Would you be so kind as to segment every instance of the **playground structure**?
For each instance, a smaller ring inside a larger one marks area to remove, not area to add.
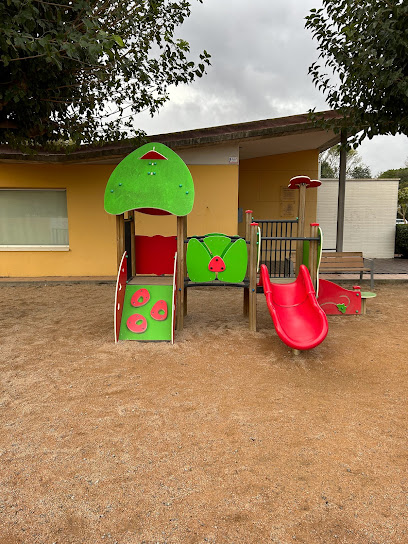
[[[258,283],[260,231],[257,223],[252,220],[252,210],[246,210],[246,238],[216,233],[187,237],[187,217],[194,205],[194,185],[190,172],[181,158],[163,144],[151,143],[143,146],[130,154],[116,167],[108,181],[105,193],[105,211],[117,216],[119,251],[128,246],[121,257],[116,287],[114,328],[115,340],[174,341],[174,330],[184,330],[184,318],[188,311],[188,288],[206,286],[211,287],[228,286],[243,289],[243,313],[248,317],[249,330],[257,330],[257,287],[263,287],[268,308],[277,332],[284,343],[296,351],[314,348],[324,340],[328,331],[326,313],[361,313],[361,295],[359,289],[349,292],[324,280],[320,282],[320,296],[316,298],[319,288],[318,274],[322,244],[322,235],[318,224],[311,224],[310,237],[305,237],[304,217],[306,189],[321,184],[304,176],[292,178],[289,188],[300,189],[298,233],[290,239],[296,241],[296,261],[297,279],[289,283],[271,283],[267,267],[262,264]],[[136,236],[133,228],[127,229],[126,222],[136,212],[153,215],[177,215],[177,236]]]
[[[124,249],[126,234],[130,240],[128,251],[123,251],[118,272],[115,300],[115,340],[174,341],[175,310],[176,304],[175,298],[177,275],[176,271],[182,261],[177,256],[177,248],[180,238],[157,236],[135,236],[133,228],[127,229],[127,225],[133,226],[133,222],[125,219],[131,218],[135,210],[141,213],[152,215],[177,215],[178,231],[187,214],[191,212],[194,201],[194,184],[188,168],[178,155],[161,143],[144,145],[130,154],[115,168],[108,181],[105,192],[105,211],[117,216],[118,249],[121,254]]]
[[[177,216],[177,236],[138,236],[130,228],[130,243],[127,251],[121,255],[115,298],[115,341],[130,339],[147,341],[158,340],[174,341],[174,329],[182,330],[187,309],[187,288],[202,285],[240,287],[244,289],[251,330],[256,330],[256,296],[257,231],[254,224],[254,242],[238,237],[215,233],[187,238],[187,217],[194,204],[194,184],[187,166],[173,151],[161,144],[156,143],[143,146],[126,157],[114,170],[107,184],[105,194],[105,210],[118,218],[118,241],[126,239],[126,219],[136,212],[154,215],[172,214]]]

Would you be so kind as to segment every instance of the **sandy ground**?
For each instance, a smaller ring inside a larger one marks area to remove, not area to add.
[[[0,409],[0,544],[55,544],[256,543],[314,543],[395,544],[408,542],[407,399],[408,384],[407,309],[408,283],[378,285],[376,299],[368,301],[368,315],[329,317],[329,337],[317,348],[296,357],[276,336],[263,296],[259,294],[259,331],[251,334],[241,313],[241,292],[235,289],[198,289],[189,291],[189,311],[184,332],[177,334],[177,344],[124,342],[113,344],[113,285],[1,286]]]

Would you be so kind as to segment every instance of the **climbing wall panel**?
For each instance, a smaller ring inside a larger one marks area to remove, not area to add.
[[[173,286],[165,285],[127,285],[124,302],[119,338],[121,340],[154,341],[172,341],[172,318],[173,296]]]

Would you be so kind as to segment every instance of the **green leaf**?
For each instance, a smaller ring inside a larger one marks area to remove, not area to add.
[[[225,252],[231,244],[231,239],[227,236],[221,234],[217,235],[216,234],[212,235],[208,235],[204,237],[203,243],[207,248],[212,257],[217,255],[222,257]]]
[[[197,283],[213,281],[216,277],[216,274],[208,269],[211,258],[211,256],[205,244],[194,238],[193,238],[188,241],[186,256],[187,272],[190,280]]]
[[[121,47],[125,47],[125,45],[122,39],[119,35],[112,35],[112,37],[117,44]]]
[[[246,241],[243,239],[238,239],[229,246],[223,257],[225,264],[225,271],[218,273],[218,280],[231,283],[239,283],[243,281],[246,275],[248,259],[248,251]]]

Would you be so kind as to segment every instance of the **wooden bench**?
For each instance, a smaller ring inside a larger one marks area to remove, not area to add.
[[[364,272],[370,273],[370,287],[372,291],[374,288],[374,264],[372,260],[369,261],[370,265],[369,268],[365,266],[362,252],[337,252],[323,251],[320,266],[320,273],[338,273],[347,272],[351,273],[355,272],[360,274],[360,279],[362,279]]]

